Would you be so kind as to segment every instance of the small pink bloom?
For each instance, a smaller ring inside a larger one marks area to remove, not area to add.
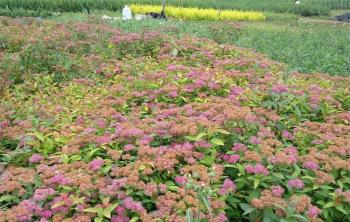
[[[46,219],[50,218],[53,214],[52,211],[48,210],[44,210],[40,212],[39,215],[44,218]]]
[[[283,193],[284,193],[284,189],[280,186],[272,186],[271,189],[273,196],[278,197],[282,197]]]
[[[307,212],[307,214],[309,218],[313,218],[313,219],[317,218],[317,217],[321,212],[322,211],[318,208],[314,206],[310,206]]]
[[[304,184],[302,180],[298,179],[292,179],[288,181],[288,183],[289,187],[293,188],[302,189],[304,188]]]
[[[319,168],[319,166],[316,162],[312,161],[307,161],[309,162],[305,162],[303,165],[304,168],[312,170],[318,170]]]
[[[218,221],[223,222],[228,221],[228,220],[227,216],[223,213],[219,213],[215,221]]]
[[[37,163],[43,160],[45,158],[39,154],[34,154],[29,158],[29,162],[32,163]]]
[[[281,85],[274,85],[271,90],[272,90],[272,92],[280,94],[283,93],[287,93],[288,91],[288,87],[285,85],[279,84]]]
[[[130,151],[135,149],[135,146],[131,144],[128,144],[124,146],[124,151],[127,151],[125,152]]]
[[[96,132],[97,130],[94,128],[86,128],[85,130],[84,128],[84,133],[87,134],[91,134]]]
[[[124,206],[120,205],[119,205],[115,208],[115,212],[119,215],[124,215],[124,214],[126,210]]]
[[[175,179],[175,181],[181,185],[185,184],[187,181],[186,177],[180,176],[176,176]]]
[[[289,131],[285,130],[282,132],[282,136],[286,139],[293,141],[294,139],[293,133],[292,135]]]
[[[92,170],[97,171],[104,165],[104,160],[100,158],[99,158],[92,160],[89,164],[89,166]]]
[[[159,190],[161,193],[165,193],[167,189],[167,186],[164,184],[159,184]]]
[[[98,127],[102,129],[106,127],[107,125],[107,123],[105,119],[103,118],[101,118],[97,120],[97,123]]]
[[[238,162],[240,158],[240,155],[234,154],[235,155],[231,155],[225,154],[224,156],[223,154],[223,159],[228,163],[232,164]]]
[[[256,136],[252,136],[251,138],[250,136],[250,142],[253,144],[261,144],[261,139]]]
[[[227,178],[226,178],[223,184],[221,189],[220,189],[218,193],[221,195],[223,195],[227,193],[228,192],[234,192],[236,189],[236,184],[231,180]]]
[[[234,144],[234,146],[230,149],[233,151],[237,151],[235,152],[241,151],[245,151],[247,149],[245,145],[240,143],[238,143]]]
[[[237,96],[243,93],[244,91],[244,89],[238,86],[235,86],[231,88],[230,91],[230,95],[235,96]]]

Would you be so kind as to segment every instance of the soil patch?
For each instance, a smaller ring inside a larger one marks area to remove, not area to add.
[[[334,20],[346,22],[350,22],[350,12],[348,13],[346,13],[342,15],[337,16],[333,17],[336,19]]]

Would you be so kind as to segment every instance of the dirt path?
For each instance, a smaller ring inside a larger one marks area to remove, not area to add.
[[[337,26],[346,27],[350,28],[350,23],[348,22],[344,22],[332,20],[319,19],[307,18],[301,18],[300,17],[299,22],[307,23],[318,24],[330,25]]]

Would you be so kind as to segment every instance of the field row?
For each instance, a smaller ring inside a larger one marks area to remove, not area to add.
[[[265,11],[281,13],[292,13],[304,16],[328,15],[331,9],[350,9],[350,2],[347,0],[302,0],[302,4],[296,6],[292,0],[222,0],[218,1],[204,0],[168,0],[167,4],[174,6],[191,7],[208,8],[225,9],[244,10]],[[45,15],[50,12],[81,12],[85,11],[90,12],[96,10],[107,10],[114,11],[121,10],[125,4],[139,3],[140,4],[158,4],[161,2],[157,0],[73,0],[75,1],[67,0],[0,0],[0,14],[4,15],[12,13],[12,14],[16,15],[16,10],[19,15],[25,13],[20,9],[29,10],[28,13]]]
[[[209,9],[189,8],[175,7],[171,6],[167,6],[165,10],[167,16],[174,18],[189,20],[223,20],[228,21],[232,20],[239,21],[258,21],[265,20],[265,16],[259,12],[248,11],[226,10]],[[154,12],[160,13],[163,7],[159,5],[147,5],[131,4],[131,8],[134,13],[143,14]]]

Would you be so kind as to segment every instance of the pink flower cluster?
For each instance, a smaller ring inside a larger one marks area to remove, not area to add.
[[[342,189],[339,188],[335,190],[335,193],[339,196],[343,197],[344,198],[346,202],[350,203],[350,190],[346,191],[343,192]]]
[[[305,188],[304,187],[304,182],[302,180],[298,179],[292,179],[288,181],[288,186],[292,188],[301,189]]]
[[[100,192],[106,195],[108,195],[112,196],[116,195],[119,189],[125,186],[127,182],[127,178],[118,178],[120,179],[116,179],[112,180],[111,184],[104,187],[100,189]]]
[[[43,160],[45,158],[39,154],[34,154],[29,158],[29,162],[32,163],[37,163]]]
[[[50,195],[54,195],[56,192],[55,190],[51,188],[46,188],[48,189],[36,189],[34,194],[33,198],[35,201],[39,201],[46,200]]]
[[[286,130],[285,129],[282,133],[282,135],[284,138],[289,140],[292,141],[294,140],[294,138],[293,134]]]
[[[232,151],[237,152],[243,152],[247,150],[247,149],[246,145],[245,145],[241,143],[235,143],[233,147],[231,149]]]
[[[60,174],[56,174],[58,175],[53,176],[50,181],[51,184],[67,185],[68,185],[70,181],[68,180],[70,179],[65,178],[64,175]]]
[[[231,155],[227,154],[224,154],[222,158],[224,158],[222,159],[228,163],[232,164],[238,162],[240,158],[240,155],[236,154]]]
[[[319,168],[319,166],[316,162],[312,161],[308,161],[304,163],[303,166],[304,168],[312,170],[318,170]]]
[[[89,167],[93,170],[96,171],[100,170],[100,169],[104,164],[104,160],[102,158],[98,158],[93,160],[89,163]]]
[[[248,164],[245,168],[246,172],[250,174],[265,175],[265,176],[269,174],[268,168],[267,170],[266,167],[260,164],[257,164],[254,166],[250,164]]]
[[[126,197],[123,201],[123,206],[127,209],[137,213],[142,214],[146,212],[145,207],[144,209],[141,203],[142,202],[138,202],[134,201],[131,197]]]
[[[127,222],[131,220],[125,215],[126,213],[126,208],[124,206],[120,205],[116,207],[115,211],[117,214],[118,215],[114,215],[111,219],[111,222]]]
[[[272,186],[271,189],[273,196],[278,197],[282,197],[282,196],[284,193],[284,189],[280,186]]]
[[[308,208],[307,215],[309,218],[313,218],[314,219],[318,217],[318,216],[321,212],[322,211],[318,208],[314,206],[311,206]]]
[[[231,180],[227,178],[224,181],[224,182],[221,189],[220,189],[218,193],[221,195],[227,194],[229,192],[234,192],[236,189],[236,184]]]
[[[251,138],[250,136],[250,142],[253,144],[261,144],[261,139],[260,138],[256,136],[252,136]]]
[[[158,188],[156,184],[154,183],[147,183],[145,188],[144,190],[144,194],[147,196],[151,196],[156,193],[157,193]]]
[[[183,176],[176,176],[175,178],[175,182],[181,185],[185,185],[183,184],[187,183],[187,178]]]
[[[280,84],[276,84],[278,85],[274,85],[271,90],[271,91],[278,94],[287,93],[289,91],[288,86]]]

